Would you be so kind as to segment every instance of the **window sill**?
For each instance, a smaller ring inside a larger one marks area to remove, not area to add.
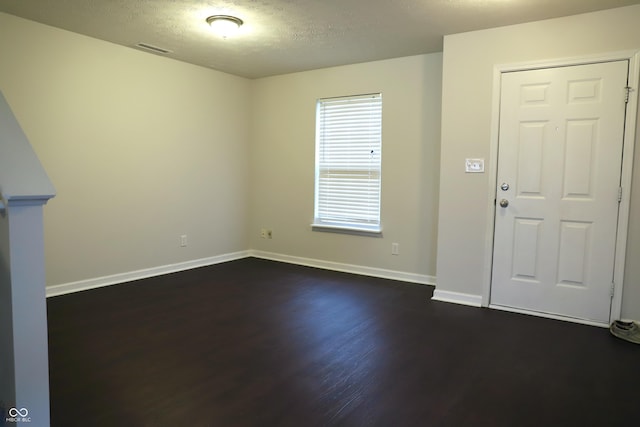
[[[382,227],[361,227],[342,225],[325,224],[311,223],[312,231],[325,232],[329,232],[346,234],[366,236],[377,237],[382,237]]]

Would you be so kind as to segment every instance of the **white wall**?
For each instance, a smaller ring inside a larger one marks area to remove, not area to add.
[[[253,82],[253,99],[251,157],[252,187],[250,240],[253,249],[286,255],[390,270],[425,276],[435,276],[435,266],[439,161],[441,82],[441,54],[432,54],[324,69],[260,79]],[[315,115],[316,99],[375,92],[383,93],[382,204],[381,209],[383,232],[382,238],[312,231],[310,225],[313,219],[314,199]],[[273,229],[273,239],[260,239],[260,228]],[[391,256],[391,242],[400,243],[400,256]]]
[[[488,227],[488,200],[495,189],[487,174],[464,174],[464,157],[490,157],[493,70],[496,65],[590,55],[640,48],[640,5],[625,8],[449,36],[445,36],[443,58],[443,87],[440,195],[437,262],[438,290],[481,296],[487,263],[486,243],[491,237]],[[640,268],[635,261],[640,255],[640,232],[638,223],[640,208],[638,204],[640,180],[638,172],[640,161],[636,161],[633,203],[631,209],[626,271],[624,285],[623,317],[640,318]]]
[[[248,140],[250,81],[245,79],[115,45],[0,13],[0,87],[59,193],[45,208],[45,229],[47,285],[55,285],[241,251],[248,249]],[[188,246],[181,249],[178,237],[183,234],[188,235]]]

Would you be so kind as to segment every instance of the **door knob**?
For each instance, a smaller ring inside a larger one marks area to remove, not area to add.
[[[506,208],[509,204],[509,201],[506,199],[501,199],[499,203],[502,208]]]

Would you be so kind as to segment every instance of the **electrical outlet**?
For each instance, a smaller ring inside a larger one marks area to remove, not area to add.
[[[391,254],[394,255],[399,255],[399,243],[392,243]]]
[[[262,230],[261,228],[261,234],[260,232],[261,238],[266,239],[267,237],[267,230],[263,228]]]
[[[186,247],[187,245],[187,235],[181,235],[180,238],[180,246],[182,247]]]

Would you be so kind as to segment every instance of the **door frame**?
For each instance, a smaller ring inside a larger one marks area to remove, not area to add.
[[[481,306],[486,307],[504,309],[504,307],[493,307],[490,301],[493,260],[497,187],[497,172],[501,85],[502,73],[528,70],[590,64],[625,60],[629,60],[629,84],[632,88],[628,101],[623,144],[621,177],[622,197],[619,207],[614,266],[614,294],[611,305],[609,322],[620,318],[621,311],[628,226],[630,206],[634,148],[636,137],[636,125],[638,110],[638,90],[640,82],[640,51],[633,50],[607,53],[597,55],[528,62],[495,65],[493,73],[492,107],[489,162],[488,167],[487,218],[483,288]],[[517,309],[506,309],[506,310],[599,326],[609,326],[595,322]]]

